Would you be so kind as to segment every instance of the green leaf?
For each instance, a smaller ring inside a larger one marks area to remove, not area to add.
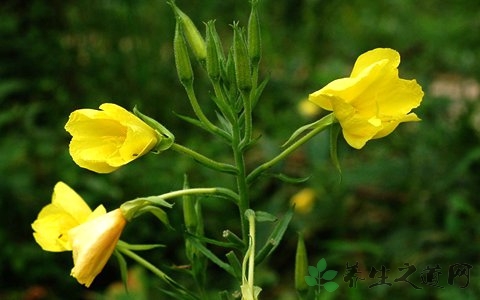
[[[278,220],[278,218],[272,214],[269,213],[264,211],[255,211],[255,217],[257,222],[274,222]]]
[[[254,97],[252,100],[252,110],[256,105],[260,97],[263,92],[263,91],[269,80],[268,76],[267,78],[262,81],[255,91]]]
[[[230,274],[235,277],[236,275],[234,269],[228,264],[223,261],[219,258],[212,252],[202,244],[195,238],[189,238],[189,241],[203,254],[214,263],[218,266],[223,269]]]
[[[322,272],[326,269],[327,265],[326,260],[324,258],[320,259],[317,263],[317,268],[318,272]]]
[[[234,251],[231,251],[226,254],[227,260],[228,258],[229,263],[232,267],[236,276],[235,277],[236,279],[241,280],[242,269],[241,264],[237,256]]]
[[[305,281],[307,284],[308,285],[312,287],[313,286],[319,285],[318,284],[317,279],[313,277],[309,276],[305,276]]]
[[[333,270],[328,270],[322,275],[322,279],[328,280],[332,280],[338,273],[337,271]]]
[[[173,112],[173,114],[180,118],[181,119],[187,122],[200,128],[208,131],[208,130],[203,124],[203,123],[198,120],[191,117],[190,117]]]
[[[259,250],[255,258],[255,265],[261,262],[274,251],[279,244],[293,216],[294,212],[293,205],[279,221],[272,231],[264,246]]]
[[[313,266],[308,266],[308,272],[311,276],[315,278],[319,278],[319,271]]]
[[[335,291],[339,286],[336,282],[328,282],[323,285],[326,291],[331,292]]]

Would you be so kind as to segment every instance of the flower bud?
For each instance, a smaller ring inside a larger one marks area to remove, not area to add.
[[[307,274],[308,262],[307,254],[303,236],[299,234],[297,245],[295,261],[295,287],[297,291],[302,291],[308,289],[307,284],[305,280],[305,275]]]
[[[180,23],[182,27],[185,37],[189,44],[194,55],[197,60],[202,61],[206,60],[207,54],[206,45],[204,40],[199,31],[190,18],[183,12],[173,3],[171,3],[173,9],[177,18],[177,24]]]
[[[233,26],[234,31],[233,46],[234,61],[235,69],[235,73],[237,85],[239,90],[244,91],[248,91],[251,89],[252,85],[250,60],[248,55],[247,46],[241,29],[239,28],[238,23],[234,23]]]
[[[255,65],[259,63],[261,54],[261,37],[260,26],[257,8],[258,0],[251,0],[251,11],[248,23],[248,51],[251,62]]]
[[[218,35],[216,35],[216,29],[215,31],[214,21],[209,21],[206,25],[206,47],[207,51],[206,64],[207,73],[212,80],[218,80],[220,75],[220,56],[218,52],[217,44],[216,39],[218,39]]]
[[[174,54],[177,71],[179,79],[182,84],[187,86],[192,84],[193,80],[193,72],[188,52],[182,31],[182,26],[177,22],[175,30],[173,47],[174,45]]]

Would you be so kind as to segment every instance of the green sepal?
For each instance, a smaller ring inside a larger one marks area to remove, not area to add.
[[[170,203],[158,196],[151,196],[147,197],[139,198],[125,202],[120,207],[125,218],[129,221],[134,218],[146,212],[153,212],[158,218],[160,215],[160,219],[163,223],[164,219],[163,214],[155,212],[152,208],[156,208],[154,205],[170,208],[174,205]],[[156,215],[159,214],[159,216]]]
[[[121,253],[116,248],[114,251],[114,254],[117,259],[120,271],[122,282],[124,286],[125,291],[128,293],[128,283],[127,285],[128,279],[128,272],[127,263],[125,259]],[[119,240],[118,242],[120,243],[121,241]],[[118,243],[117,246],[118,248]]]
[[[330,129],[330,157],[332,161],[333,164],[341,176],[342,174],[340,163],[338,157],[338,137],[341,130],[341,127],[339,123],[333,123]]]
[[[275,222],[279,219],[277,217],[272,214],[269,213],[264,211],[255,211],[255,220],[258,222]]]
[[[305,125],[297,129],[290,137],[282,146],[283,147],[287,146],[289,144],[299,136],[306,131],[312,130],[312,129],[321,127],[325,127],[334,123],[335,119],[333,115],[334,114],[329,114],[327,115],[321,119],[312,123]]]
[[[156,131],[159,136],[158,142],[155,146],[152,151],[159,153],[166,150],[170,148],[173,143],[174,143],[175,137],[167,128],[154,119],[143,114],[138,110],[136,106],[133,109],[134,114],[151,127]]]
[[[142,251],[149,250],[157,248],[166,247],[165,245],[161,244],[130,244],[121,240],[119,240],[117,244],[117,247],[122,247],[122,248],[134,251]]]
[[[310,178],[310,176],[304,177],[293,177],[286,175],[282,173],[277,173],[279,174],[271,174],[271,176],[282,181],[286,183],[295,184],[303,183],[309,180]]]
[[[294,214],[294,207],[292,206],[278,222],[267,239],[265,244],[258,252],[255,258],[255,264],[259,264],[275,250],[278,246]]]

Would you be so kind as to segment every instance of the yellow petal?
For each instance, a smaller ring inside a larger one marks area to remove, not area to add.
[[[372,65],[382,61],[386,60],[389,68],[397,68],[400,63],[400,56],[398,52],[392,49],[386,48],[377,48],[366,52],[359,56],[356,61],[350,77],[356,77],[366,69]]]
[[[78,282],[88,287],[90,286],[94,279],[101,271],[107,262],[113,252],[126,223],[126,220],[119,208],[106,214],[90,220],[72,229],[68,232],[73,252],[74,266],[70,274],[76,278]]]

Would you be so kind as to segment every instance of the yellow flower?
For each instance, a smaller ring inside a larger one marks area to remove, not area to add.
[[[369,139],[381,138],[389,134],[402,122],[419,121],[415,113],[411,113],[412,109],[419,106],[424,94],[420,85],[414,80],[406,80],[398,77],[398,66],[400,62],[400,56],[396,50],[384,48],[377,48],[359,56],[349,77],[336,80],[330,83],[323,88],[309,95],[309,100],[324,109],[332,111],[342,127],[344,139],[354,148],[361,149]]]
[[[41,246],[43,250],[56,252],[72,250],[69,240],[69,230],[89,220],[106,213],[105,208],[101,205],[96,208],[93,212],[79,195],[63,182],[59,182],[55,185],[52,197],[52,202],[41,210],[37,218],[31,226],[34,231],[33,235],[37,243]]]
[[[292,196],[291,201],[292,204],[295,204],[295,210],[302,214],[304,214],[309,213],[312,209],[315,201],[316,195],[314,189],[310,188],[304,188]]]
[[[74,111],[70,116],[65,128],[72,136],[70,144],[70,153],[75,163],[81,167],[100,173],[109,173],[145,154],[149,151],[159,142],[160,136],[156,131],[136,116],[118,105],[109,103],[105,103],[100,106],[101,110],[87,109],[82,109]]]
[[[69,231],[69,236],[73,250],[74,267],[71,271],[71,275],[76,278],[79,283],[83,284],[88,288],[96,276],[100,273],[112,254],[126,223],[126,219],[120,209],[116,209],[106,214],[91,220],[74,228]]]

